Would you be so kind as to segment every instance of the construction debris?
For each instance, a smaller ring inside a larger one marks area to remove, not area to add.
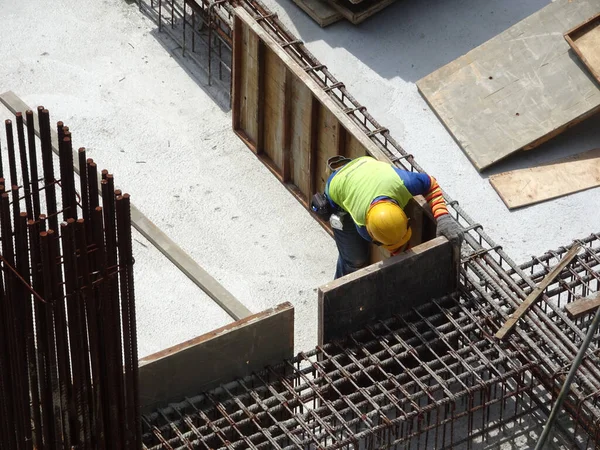
[[[55,174],[49,112],[42,107],[38,107],[40,150],[35,141],[33,111],[16,112],[17,150],[14,144],[12,121],[6,120],[6,145],[9,163],[9,179],[5,178],[0,163],[0,220],[2,240],[0,299],[0,449],[141,449],[138,391],[137,342],[129,195],[114,189],[113,176],[102,170],[101,193],[99,189],[96,165],[81,147],[77,153],[81,170],[78,184],[73,172],[72,131],[58,121],[59,173]]]

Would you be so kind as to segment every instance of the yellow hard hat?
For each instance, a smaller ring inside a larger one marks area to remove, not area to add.
[[[374,243],[381,246],[391,252],[394,252],[403,246],[410,240],[412,233],[411,229],[408,224],[408,218],[400,206],[394,202],[389,200],[382,200],[372,204],[367,213],[366,220],[366,228]]]

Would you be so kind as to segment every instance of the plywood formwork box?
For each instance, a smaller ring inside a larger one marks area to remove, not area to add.
[[[342,155],[351,158],[369,155],[381,161],[391,162],[389,158],[354,121],[307,72],[286,48],[297,44],[281,44],[242,7],[236,7],[234,19],[232,105],[233,130],[257,156],[305,207],[309,208],[310,200],[315,192],[323,192],[328,176],[327,161],[331,156]],[[417,196],[407,208],[413,226],[414,238],[411,244],[416,245],[435,236],[435,223],[423,197]],[[388,256],[378,249],[372,252],[372,262]],[[321,221],[322,225],[330,231],[327,223]]]

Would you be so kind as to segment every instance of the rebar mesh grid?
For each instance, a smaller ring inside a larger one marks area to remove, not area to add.
[[[14,139],[12,121],[6,120],[6,149],[9,177],[5,178],[0,157],[0,228],[1,232],[0,315],[0,450],[134,449],[141,447],[141,428],[137,390],[137,344],[134,301],[130,206],[129,196],[115,190],[113,177],[104,170],[99,188],[97,169],[82,147],[76,154],[81,172],[78,184],[74,175],[74,157],[71,131],[59,121],[53,137],[48,111],[41,107],[36,112],[16,113],[17,147]],[[58,152],[59,173],[55,173],[53,150]],[[35,134],[39,130],[39,152]],[[102,194],[102,207],[99,203],[99,189]],[[53,148],[53,138],[59,148]]]
[[[523,362],[516,352],[502,349],[496,344],[485,321],[477,320],[472,311],[478,309],[477,300],[473,298],[447,298],[431,302],[403,317],[397,316],[350,335],[345,342],[331,343],[247,379],[235,381],[214,391],[165,408],[143,418],[145,448],[153,450],[175,448],[277,449],[290,448],[470,448],[476,438],[491,439],[489,433],[537,409],[533,393],[539,383],[529,375],[536,363]]]

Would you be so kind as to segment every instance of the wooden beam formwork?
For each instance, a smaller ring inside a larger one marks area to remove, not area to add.
[[[275,307],[232,323],[208,333],[141,359],[139,371],[140,400],[142,412],[148,412],[172,402],[210,390],[237,378],[242,378],[269,365],[273,365],[294,356],[294,310],[292,305],[287,302]]]
[[[429,300],[443,297],[455,291],[457,287],[457,267],[453,262],[454,256],[452,246],[444,237],[438,237],[397,256],[362,269],[333,281],[319,288],[318,299],[318,344],[322,345],[343,338],[349,334],[377,321],[387,319],[396,314],[402,314]]]
[[[328,175],[327,161],[331,156],[342,155],[351,158],[369,155],[381,161],[392,162],[364,132],[309,75],[284,47],[243,8],[235,7],[234,26],[232,104],[233,130],[271,171],[308,210],[313,193],[324,191]],[[414,233],[422,239],[414,244],[433,238],[435,234],[435,222],[423,199],[420,195],[412,201],[406,211],[419,217],[410,217]],[[388,255],[378,248],[371,260],[377,261]],[[329,224],[314,215],[316,219],[331,233]],[[423,228],[414,230],[418,223]]]

